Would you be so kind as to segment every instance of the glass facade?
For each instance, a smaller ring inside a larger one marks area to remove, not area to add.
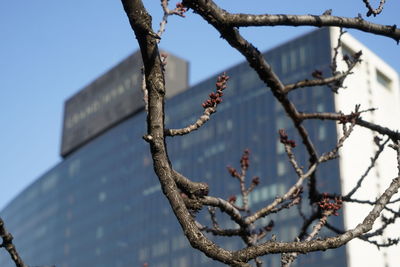
[[[10,203],[1,213],[9,230],[15,236],[15,243],[25,261],[31,266],[52,265],[59,267],[79,267],[142,266],[146,262],[151,266],[164,267],[209,266],[225,266],[209,259],[190,247],[161,190],[153,170],[148,145],[142,139],[145,129],[145,112],[140,112],[107,131],[73,153],[41,177]],[[251,152],[249,176],[259,176],[262,182],[251,195],[250,202],[253,211],[272,200],[293,184],[295,175],[279,142],[278,129],[285,128],[290,137],[296,136],[293,126],[268,89],[245,62],[226,71],[231,78],[218,111],[202,129],[184,137],[168,138],[168,148],[174,168],[196,181],[209,182],[211,194],[225,198],[240,193],[237,181],[231,178],[226,170],[226,165],[238,166],[239,159],[244,149],[248,148]],[[330,53],[329,31],[323,28],[266,52],[266,56],[285,83],[292,82],[309,77],[316,68],[329,73]],[[195,121],[202,112],[201,104],[214,89],[216,77],[212,77],[166,101],[166,123],[168,128],[179,128]],[[333,95],[327,87],[318,87],[293,92],[292,99],[302,111],[334,110]],[[265,218],[261,223],[268,223],[272,218],[276,223],[275,232],[278,240],[291,241],[296,235],[301,225],[296,207]],[[323,267],[346,266],[345,247],[321,253],[312,253],[300,256],[294,266]],[[313,141],[322,153],[333,148],[336,143],[336,127],[334,123],[314,124],[310,122],[307,126]],[[317,174],[324,178],[318,188],[329,188],[330,192],[340,192],[339,166],[336,160],[324,165]],[[237,249],[243,247],[242,241],[230,238],[217,238],[226,249]],[[266,266],[280,266],[279,255],[263,257]],[[13,266],[5,251],[0,249],[0,266],[5,267]],[[303,166],[307,164],[306,153],[300,144],[295,151]],[[339,227],[344,227],[341,216],[330,218],[330,222]],[[206,212],[199,212],[198,219],[203,223],[211,224]],[[231,222],[218,213],[222,226],[232,226]],[[297,137],[296,142],[301,143]]]

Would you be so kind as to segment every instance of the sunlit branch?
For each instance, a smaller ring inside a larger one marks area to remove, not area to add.
[[[311,176],[311,175],[315,170],[317,166],[317,164],[313,164],[305,174],[298,178],[297,182],[286,192],[283,196],[275,198],[275,200],[269,205],[263,208],[249,216],[245,219],[245,222],[249,224],[254,222],[260,218],[265,216],[272,212],[277,206],[278,205],[284,201],[290,199],[290,197],[294,195],[301,187],[304,181],[305,180]]]
[[[362,0],[366,6],[368,10],[367,14],[366,14],[368,17],[372,15],[375,16],[381,13],[383,9],[384,5],[386,1],[387,0],[380,0],[379,6],[375,9],[372,7],[369,1],[370,0]]]
[[[2,240],[2,243],[0,244],[0,248],[2,247],[6,249],[14,263],[16,267],[28,267],[23,261],[18,252],[15,246],[12,241],[13,241],[13,237],[6,229],[4,223],[4,222],[0,217],[0,236]]]

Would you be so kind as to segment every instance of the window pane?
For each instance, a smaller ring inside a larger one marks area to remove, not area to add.
[[[377,82],[381,85],[387,89],[391,89],[391,80],[384,74],[380,71],[378,70],[376,70],[376,74]]]

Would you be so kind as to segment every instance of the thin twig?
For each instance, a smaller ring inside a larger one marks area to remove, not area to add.
[[[4,223],[4,222],[0,217],[0,237],[2,238],[2,242],[0,246],[1,247],[5,248],[7,252],[8,252],[16,266],[17,267],[28,267],[23,261],[18,252],[15,246],[12,241],[13,240],[13,236],[6,230]]]
[[[375,16],[381,13],[383,9],[384,5],[386,1],[387,0],[380,0],[379,6],[375,9],[372,7],[369,1],[370,0],[362,0],[365,4],[368,10],[367,14],[366,14],[368,17],[372,15]]]
[[[315,226],[314,226],[312,231],[307,237],[304,241],[310,241],[314,238],[315,238],[317,234],[321,231],[322,227],[327,223],[327,218],[333,213],[329,211],[327,211]],[[299,253],[295,252],[291,253],[282,253],[282,257],[281,260],[282,267],[290,267],[291,265],[297,257]]]
[[[360,188],[364,180],[375,165],[375,164],[378,159],[380,155],[383,151],[386,145],[389,141],[390,139],[388,138],[384,143],[380,144],[378,142],[378,149],[375,154],[373,158],[371,158],[371,162],[367,169],[366,170],[357,182],[357,183],[352,190],[345,195],[344,198],[351,198],[354,193]]]

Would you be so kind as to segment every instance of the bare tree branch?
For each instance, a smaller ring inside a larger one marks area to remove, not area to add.
[[[371,230],[375,221],[379,216],[384,207],[389,201],[391,197],[395,194],[400,187],[400,177],[397,177],[392,180],[391,184],[380,197],[377,202],[377,203],[361,223],[354,228],[342,234],[335,237],[331,237],[320,240],[315,240],[304,242],[266,242],[256,247],[246,248],[234,253],[234,257],[237,257],[239,260],[246,261],[254,257],[258,257],[263,255],[270,254],[294,252],[305,253],[313,251],[323,250],[335,248],[341,246],[354,238],[356,238]]]
[[[375,16],[381,13],[383,9],[384,5],[386,1],[387,0],[380,0],[379,6],[375,9],[372,7],[369,1],[370,0],[363,0],[368,10],[367,14],[366,14],[368,17],[372,15]]]
[[[330,212],[326,212],[316,225],[314,226],[312,231],[304,241],[310,241],[315,238],[322,228],[326,223],[327,222],[327,218],[332,214],[331,210]],[[299,253],[297,252],[293,252],[291,253],[284,253],[283,252],[281,261],[282,263],[282,267],[290,267],[294,261],[297,257]]]
[[[229,14],[210,0],[184,0],[181,9],[191,8],[219,31],[222,37],[245,57],[258,76],[270,89],[273,95],[283,107],[298,133],[309,155],[309,168],[305,171],[298,163],[294,154],[295,142],[289,139],[284,130],[280,130],[280,141],[284,145],[287,156],[297,176],[296,182],[281,196],[253,213],[250,210],[249,196],[259,183],[259,178],[255,177],[247,188],[245,181],[249,164],[249,151],[245,151],[240,162],[240,171],[228,166],[228,172],[238,180],[242,202],[241,206],[235,204],[236,196],[229,197],[228,201],[208,195],[208,186],[203,183],[196,183],[173,170],[166,148],[165,137],[187,134],[200,128],[215,111],[225,85],[227,78],[218,78],[216,93],[210,94],[210,99],[203,103],[204,114],[193,124],[181,129],[165,129],[164,120],[164,103],[165,87],[163,61],[160,57],[157,46],[159,37],[151,28],[151,19],[140,0],[122,0],[123,5],[139,43],[143,57],[146,86],[149,92],[149,110],[147,119],[148,127],[145,140],[149,142],[155,171],[159,179],[163,192],[166,196],[187,238],[192,246],[214,259],[232,266],[251,266],[247,263],[253,259],[257,267],[262,265],[259,257],[269,254],[284,254],[283,263],[289,266],[299,253],[338,248],[356,237],[367,239],[380,233],[397,219],[398,213],[387,205],[396,201],[390,200],[400,187],[400,177],[394,178],[390,185],[376,201],[371,201],[371,210],[361,223],[354,228],[340,233],[336,236],[323,239],[314,239],[326,223],[327,217],[333,214],[337,216],[337,211],[341,206],[342,201],[358,201],[351,198],[319,193],[316,186],[316,169],[320,163],[334,159],[357,124],[387,136],[396,143],[393,147],[400,155],[399,133],[375,124],[363,121],[360,117],[361,113],[373,110],[360,111],[358,105],[352,114],[345,115],[341,113],[300,113],[287,95],[295,89],[326,84],[336,91],[360,60],[361,52],[355,54],[351,57],[343,58],[349,68],[341,73],[336,70],[336,63],[342,32],[340,35],[331,66],[332,77],[324,78],[316,73],[313,80],[302,80],[296,83],[285,85],[259,51],[239,33],[237,27],[283,25],[340,26],[378,34],[399,40],[400,32],[395,26],[387,26],[369,23],[361,18],[345,18],[332,16],[330,10],[319,16]],[[299,211],[304,221],[298,240],[294,242],[277,242],[274,237],[263,243],[259,243],[273,228],[273,221],[255,232],[256,221],[270,214],[292,207],[299,204]],[[312,140],[303,122],[310,119],[335,120],[343,124],[343,135],[331,151],[319,156]],[[202,231],[221,236],[240,236],[247,247],[237,251],[226,250],[210,240]],[[309,179],[308,190],[312,212],[308,217],[301,213],[303,182]],[[195,220],[193,210],[197,211],[207,205],[211,217],[212,227],[204,226]],[[238,229],[221,229],[215,213],[217,209],[226,214],[238,225]],[[371,233],[372,226],[385,209],[393,215],[380,228]],[[169,13],[166,0],[162,0],[164,14]],[[371,168],[382,151],[379,150],[371,161]],[[319,220],[316,226],[307,234],[307,230],[315,220]],[[360,180],[355,190],[360,187],[366,173]],[[396,240],[391,240],[387,243],[394,244]],[[399,157],[399,176],[400,174],[400,156]]]
[[[219,247],[204,236],[197,227],[180,194],[177,194],[178,190],[173,178],[173,171],[169,162],[165,147],[164,132],[164,106],[165,84],[161,61],[159,55],[157,43],[157,36],[153,31],[151,27],[151,18],[140,0],[122,0],[123,7],[129,19],[131,26],[134,31],[140,47],[145,68],[146,82],[146,86],[149,92],[148,131],[147,138],[150,144],[155,172],[159,178],[163,192],[169,201],[172,208],[192,246],[201,250],[208,256],[233,266],[250,266],[244,262],[235,260],[232,256],[232,252]]]
[[[351,198],[354,193],[360,188],[364,180],[367,176],[371,170],[374,166],[380,155],[383,151],[386,145],[389,141],[390,139],[388,138],[384,143],[380,144],[378,142],[378,149],[373,158],[371,158],[371,163],[363,174],[357,182],[357,183],[353,189],[347,194],[343,197],[346,198]]]
[[[237,49],[247,60],[252,68],[256,71],[262,81],[269,87],[276,98],[282,105],[290,118],[291,118],[303,141],[310,155],[310,165],[317,161],[317,154],[314,145],[310,139],[307,131],[298,118],[298,112],[293,103],[288,98],[284,90],[285,86],[273,70],[269,63],[265,59],[258,49],[242,37],[237,29],[231,25],[223,23],[223,13],[224,11],[219,8],[211,1],[199,0],[201,1],[183,1],[184,5],[193,9],[201,16],[218,30],[223,38],[233,47]]]
[[[13,237],[6,229],[4,225],[4,221],[0,218],[0,237],[2,238],[2,242],[0,245],[0,247],[4,247],[9,254],[15,264],[16,267],[28,267],[23,261],[16,249],[15,245],[12,243]]]
[[[220,8],[211,0],[201,0],[197,1],[187,0],[183,0],[184,5],[189,7],[197,11],[201,9],[205,11],[200,12],[200,14],[204,13],[207,17],[215,17],[217,21],[222,24],[231,27],[265,26],[306,26],[325,27],[330,26],[354,29],[378,35],[389,37],[393,39],[398,43],[400,39],[400,29],[397,29],[397,25],[380,25],[369,22],[359,17],[353,18],[334,16],[326,14],[327,15],[296,15],[282,14],[278,15],[266,14],[261,15],[245,14],[232,14]]]
[[[280,197],[275,198],[275,200],[269,205],[252,214],[252,215],[247,217],[245,220],[248,224],[255,222],[258,219],[265,216],[271,212],[278,205],[284,201],[287,200],[293,195],[301,188],[302,184],[306,179],[310,177],[312,173],[316,170],[317,164],[313,164],[309,169],[304,175],[300,176],[296,183],[287,191],[287,193]]]
[[[386,127],[381,126],[374,123],[365,121],[361,118],[357,118],[356,120],[356,124],[363,127],[367,128],[380,134],[388,136],[391,140],[395,141],[400,140],[400,134],[398,131],[392,130]],[[342,114],[330,113],[299,113],[299,118],[303,120],[311,119],[332,120],[340,121],[343,117],[343,115]],[[370,110],[365,110],[367,111],[371,111],[375,109],[368,109]]]
[[[170,136],[181,135],[185,135],[193,131],[197,130],[209,120],[211,115],[217,111],[217,106],[222,102],[223,90],[225,90],[227,86],[226,84],[229,78],[225,73],[218,77],[216,84],[216,93],[212,92],[209,96],[210,98],[205,101],[202,105],[204,109],[203,115],[193,124],[181,129],[166,129],[165,135]]]

